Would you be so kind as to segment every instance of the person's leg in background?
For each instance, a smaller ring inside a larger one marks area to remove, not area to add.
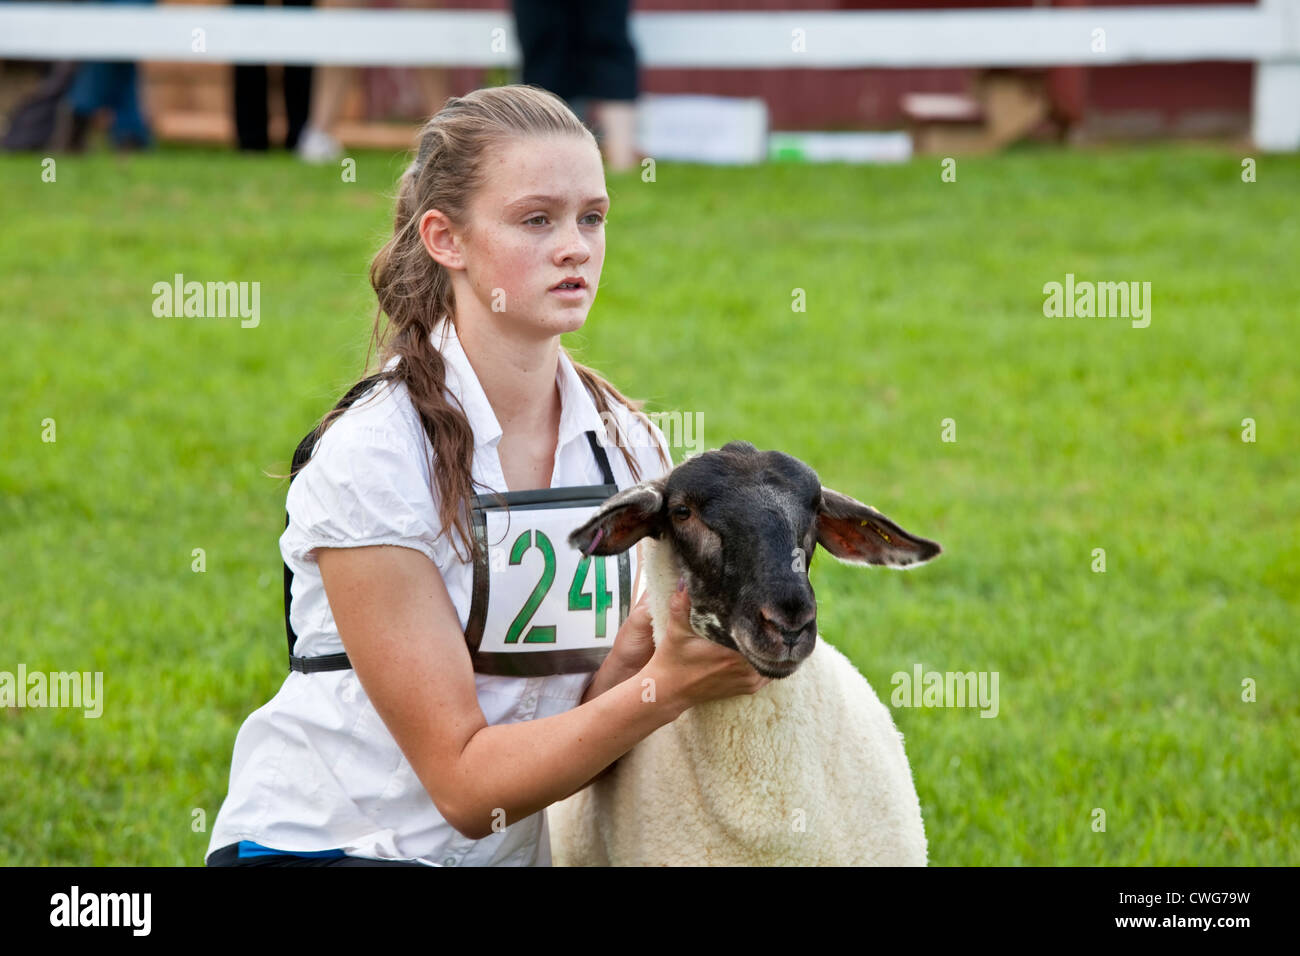
[[[78,65],[68,95],[68,102],[71,112],[71,120],[66,147],[73,152],[84,152],[87,137],[95,115],[99,109],[107,105],[108,99],[107,92],[110,86],[108,74],[109,62],[84,62]]]
[[[605,156],[611,172],[625,172],[637,167],[639,154],[636,145],[636,101],[600,100],[595,107],[596,121],[602,131]]]
[[[137,73],[134,61],[84,62],[79,67],[69,92],[69,101],[72,117],[67,147],[76,152],[84,151],[86,138],[96,113],[104,107],[113,111],[112,139],[119,148],[143,148],[150,145],[152,137],[140,109],[137,85]],[[152,3],[154,0],[108,0],[114,3]]]
[[[143,149],[152,145],[152,135],[140,105],[138,82],[139,72],[134,61],[111,63],[110,75],[109,104],[115,113],[110,133],[115,145],[118,149]],[[110,0],[110,2],[123,3],[153,4],[155,0]]]
[[[580,79],[574,72],[573,58],[579,51],[574,42],[576,30],[572,22],[575,10],[571,0],[512,0],[512,9],[523,60],[520,83],[545,89],[565,100],[578,113],[574,103]]]
[[[639,93],[637,56],[628,31],[629,0],[581,0],[572,25],[580,31],[578,56],[585,72],[580,92],[590,97],[593,103],[593,118],[600,129],[600,138],[610,172],[622,172],[634,168],[637,162],[635,101]]]
[[[263,151],[269,148],[268,126],[267,75],[265,64],[235,64],[233,70],[234,110],[238,149]],[[265,0],[232,0],[233,5],[265,6]]]
[[[295,150],[308,119],[313,79],[313,67],[309,65],[285,65],[283,69],[283,84],[287,126],[286,131],[285,148],[291,151]],[[314,0],[281,0],[283,6],[312,6]]]
[[[151,133],[140,107],[137,83],[138,73],[135,62],[119,62],[111,64],[111,103],[114,113],[111,135],[116,147],[120,149],[145,149],[153,143]]]
[[[450,95],[450,71],[444,67],[416,68],[415,73],[426,118],[433,115],[443,107]],[[444,7],[444,0],[396,0],[396,5],[403,9],[412,10],[416,9],[435,10]]]
[[[334,135],[337,122],[341,115],[347,95],[357,73],[354,67],[334,65],[317,65],[313,70],[308,120],[302,130],[296,148],[298,156],[305,161],[318,163],[329,162],[342,155],[342,147]],[[360,0],[316,0],[315,6],[319,8],[357,7],[362,5]]]

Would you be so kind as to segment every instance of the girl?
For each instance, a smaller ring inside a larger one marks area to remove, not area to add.
[[[451,99],[421,130],[418,156],[401,178],[393,235],[371,265],[379,306],[374,328],[383,372],[362,381],[300,446],[301,467],[287,495],[288,524],[281,538],[292,671],[275,697],[246,720],[235,742],[229,793],[213,826],[208,865],[549,865],[545,808],[582,788],[632,746],[697,702],[758,691],[766,683],[737,652],[698,638],[689,628],[689,599],[679,586],[666,639],[655,647],[645,599],[628,612],[631,555],[605,573],[613,558],[579,556],[563,539],[609,494],[670,470],[666,440],[633,401],[567,355],[559,336],[583,326],[599,285],[608,199],[596,140],[560,99],[533,86],[506,86]],[[620,624],[607,629],[616,577]]]

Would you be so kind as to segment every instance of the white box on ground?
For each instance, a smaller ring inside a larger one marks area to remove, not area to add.
[[[761,164],[768,156],[768,111],[765,101],[760,98],[738,98],[698,95],[643,94],[638,100],[638,146],[645,155],[657,159],[727,165]]]

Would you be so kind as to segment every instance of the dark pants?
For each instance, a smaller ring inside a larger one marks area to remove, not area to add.
[[[379,860],[356,857],[338,857],[330,858],[302,857],[290,855],[260,856],[239,859],[237,844],[231,844],[214,851],[207,859],[206,866],[258,867],[263,866],[331,867],[346,866],[356,867],[399,866],[411,866],[422,867],[426,864],[403,860],[399,861]]]
[[[247,150],[267,150],[269,145],[268,124],[268,93],[267,74],[265,65],[238,64],[233,67],[235,123],[239,148]],[[287,124],[285,147],[291,150],[295,148],[308,116],[312,79],[312,66],[284,66],[283,71],[283,83]],[[312,0],[281,0],[283,6],[312,6]],[[234,5],[249,5],[264,6],[266,0],[232,0]]]
[[[117,145],[135,144],[143,147],[151,144],[152,137],[139,105],[137,90],[137,72],[135,62],[85,62],[80,65],[70,93],[70,101],[74,114],[80,117],[89,117],[103,107],[112,110],[113,118],[110,134]]]
[[[639,91],[636,53],[628,34],[629,0],[511,0],[523,59],[522,83],[539,86],[566,100],[572,108],[576,100],[636,100]]]
[[[74,116],[88,118],[104,107],[113,113],[111,136],[118,146],[133,144],[142,147],[150,145],[152,141],[150,130],[139,105],[136,64],[132,62],[113,61],[109,62],[84,62],[80,64],[69,92],[69,100]],[[152,3],[154,0],[108,0],[114,3]]]

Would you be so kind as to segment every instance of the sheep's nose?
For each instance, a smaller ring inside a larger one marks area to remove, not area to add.
[[[765,623],[771,628],[781,634],[784,643],[791,648],[800,641],[803,629],[815,618],[815,609],[797,605],[793,606],[787,605],[784,609],[770,605],[762,605],[760,609],[760,614]]]

